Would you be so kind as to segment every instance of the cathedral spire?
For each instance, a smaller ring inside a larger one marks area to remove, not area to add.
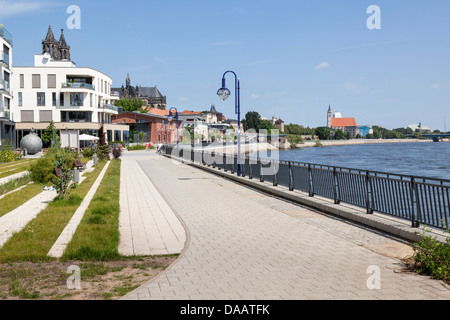
[[[130,79],[129,72],[127,72],[126,85],[126,87],[129,87],[131,82]]]
[[[56,41],[53,34],[52,29],[50,24],[49,27],[47,35],[44,41],[44,42],[51,43],[49,42],[54,43],[56,42]]]

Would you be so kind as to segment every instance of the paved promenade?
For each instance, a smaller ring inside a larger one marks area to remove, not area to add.
[[[244,300],[279,299],[450,299],[450,289],[441,282],[403,271],[399,258],[413,254],[410,246],[396,240],[358,226],[327,216],[292,203],[274,198],[204,171],[146,151],[134,155],[135,166],[139,166],[132,179],[136,192],[140,185],[141,169],[174,212],[183,222],[187,237],[184,249],[177,261],[162,273],[127,295],[122,299],[189,299],[193,300],[240,299]],[[124,164],[132,153],[123,153]],[[140,235],[133,233],[132,237]]]

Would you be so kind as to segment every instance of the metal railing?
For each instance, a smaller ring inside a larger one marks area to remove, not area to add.
[[[420,224],[446,230],[450,221],[450,180],[405,175],[340,167],[299,162],[256,158],[247,156],[241,156],[241,163],[242,177],[271,183],[275,186],[279,185],[288,187],[290,191],[297,190],[305,192],[311,197],[317,195],[334,200],[335,204],[345,203],[365,209],[367,214],[378,212],[411,221],[412,227],[418,228]],[[167,146],[166,154],[233,173],[237,173],[238,163],[236,156],[204,151],[193,150],[190,146],[180,145],[178,157],[176,153],[176,146]]]
[[[84,89],[95,90],[95,88],[92,84],[77,82],[63,82],[62,84],[62,88],[77,88]]]
[[[0,51],[0,64],[2,64],[9,68],[9,60],[10,60],[9,56],[6,52]]]
[[[0,37],[1,37],[7,41],[10,45],[13,45],[13,38],[11,34],[6,30],[2,24],[0,24]]]
[[[10,85],[8,81],[1,79],[0,80],[0,91],[4,91],[8,93],[10,92]]]

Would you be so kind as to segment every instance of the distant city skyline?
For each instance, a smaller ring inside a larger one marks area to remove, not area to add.
[[[384,0],[316,1],[282,0],[275,3],[264,0],[227,1],[201,0],[129,1],[125,4],[121,1],[50,1],[0,0],[0,22],[13,36],[13,66],[32,66],[34,54],[38,54],[49,25],[57,32],[64,28],[64,35],[71,48],[71,59],[80,67],[90,67],[105,73],[113,79],[113,87],[121,87],[129,72],[132,85],[156,86],[167,99],[167,109],[173,106],[181,110],[208,110],[212,104],[228,118],[234,119],[234,98],[223,102],[216,96],[224,71],[233,70],[239,75],[241,86],[241,118],[249,111],[256,111],[266,118],[278,117],[285,121],[311,127],[326,126],[326,113],[329,105],[345,117],[354,117],[359,125],[378,125],[391,129],[420,123],[433,129],[450,130],[450,89],[448,54],[450,50],[447,21],[450,4],[449,0],[423,1],[388,1]],[[372,15],[366,12],[370,5],[378,5],[381,13],[381,29],[369,30],[366,22]],[[80,9],[80,29],[69,29],[67,8],[75,3]],[[226,82],[234,97],[234,81],[230,76]]]

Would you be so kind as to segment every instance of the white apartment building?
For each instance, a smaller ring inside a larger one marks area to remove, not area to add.
[[[75,63],[70,60],[70,49],[65,42],[64,36],[61,32],[61,39],[57,43],[50,27],[46,38],[43,42],[42,54],[35,54],[33,67],[13,67],[12,84],[14,98],[12,105],[13,114],[16,125],[17,146],[20,140],[33,129],[40,136],[52,120],[57,130],[61,132],[61,141],[63,146],[78,147],[77,137],[84,133],[99,137],[99,130],[103,124],[108,141],[121,141],[126,140],[129,129],[129,125],[113,124],[111,120],[112,116],[118,114],[118,108],[114,106],[114,102],[119,99],[117,95],[111,91],[112,79],[102,72],[86,67],[77,67]],[[66,136],[72,137],[67,141]]]
[[[12,50],[12,36],[0,23],[0,148],[6,140],[14,144],[15,136],[15,127],[11,113],[12,101],[11,82]]]

